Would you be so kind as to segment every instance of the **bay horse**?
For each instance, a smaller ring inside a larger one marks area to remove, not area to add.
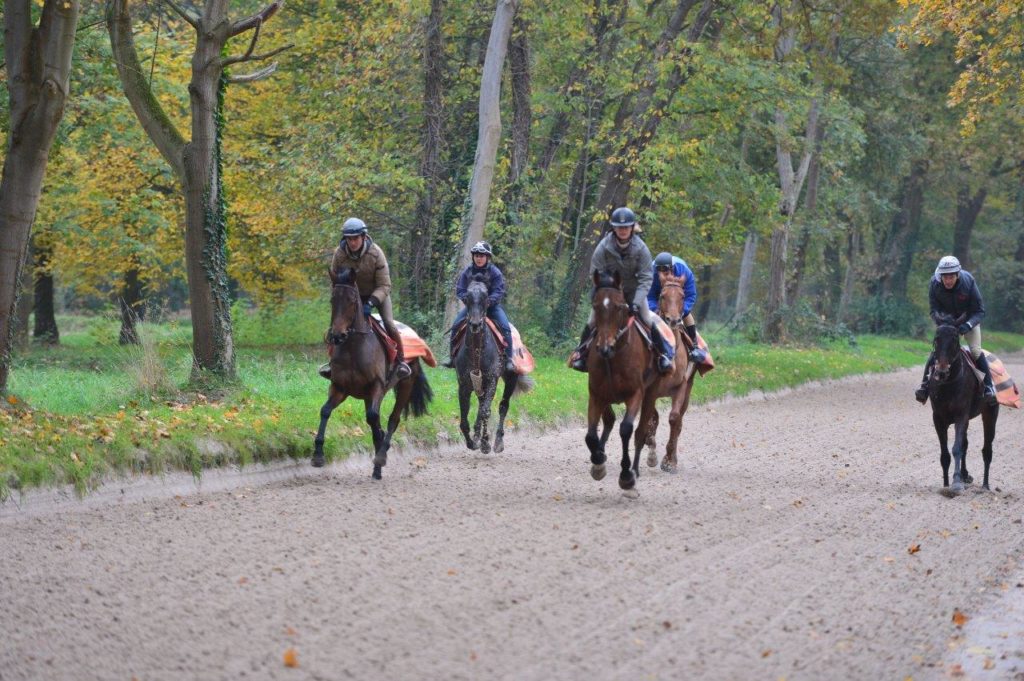
[[[989,470],[992,457],[992,447],[999,410],[999,404],[986,404],[981,392],[981,382],[966,359],[960,345],[958,327],[967,316],[963,315],[954,321],[948,316],[939,319],[933,342],[935,362],[928,384],[934,426],[940,443],[940,461],[943,472],[943,487],[949,487],[950,453],[947,446],[948,427],[954,425],[953,461],[954,468],[951,492],[955,494],[962,492],[965,484],[973,482],[966,465],[966,455],[968,444],[967,432],[970,420],[981,414],[984,436],[982,451],[984,466],[983,488],[989,490]]]
[[[346,268],[332,275],[331,322],[325,338],[330,346],[330,383],[327,400],[320,409],[320,423],[314,442],[313,467],[324,466],[323,446],[326,424],[333,410],[349,396],[363,400],[365,407],[365,419],[370,428],[375,452],[372,477],[380,481],[382,468],[386,464],[392,436],[400,423],[401,414],[419,416],[427,413],[427,405],[434,395],[418,358],[408,361],[412,374],[397,382],[388,383],[387,360],[383,345],[374,333],[366,316],[355,281],[354,269]],[[395,403],[388,420],[386,433],[380,426],[380,407],[384,397],[393,387],[395,394]]]
[[[689,358],[684,338],[684,311],[685,294],[683,289],[684,279],[669,275],[663,278],[658,304],[658,312],[672,330],[675,337],[676,352],[673,371],[664,375],[658,375],[646,392],[640,419],[648,426],[646,443],[648,447],[647,465],[653,468],[657,463],[657,448],[655,438],[659,420],[657,399],[667,397],[671,398],[669,417],[670,432],[661,466],[662,471],[675,474],[678,470],[677,453],[678,441],[682,426],[683,417],[687,410],[695,380],[696,366]]]
[[[629,444],[644,398],[645,389],[650,385],[657,373],[653,365],[654,354],[642,337],[632,316],[631,306],[625,300],[619,272],[598,271],[593,274],[594,291],[592,297],[594,325],[592,346],[587,358],[589,398],[588,409],[588,427],[585,440],[591,454],[591,475],[596,480],[602,480],[606,473],[605,447],[616,418],[611,404],[624,403],[625,411],[619,432],[622,443],[622,454],[619,487],[624,490],[634,489],[639,473],[639,459],[642,446],[646,439],[646,424],[640,422],[636,434],[636,456],[630,461]],[[603,426],[601,435],[596,434],[599,419]]]
[[[482,276],[474,276],[468,286],[464,302],[467,311],[465,338],[454,359],[454,366],[458,379],[458,394],[460,409],[460,429],[470,451],[479,448],[484,455],[491,451],[490,436],[488,431],[491,407],[496,391],[499,377],[504,381],[503,397],[499,404],[499,418],[493,446],[494,452],[501,453],[504,449],[504,426],[512,395],[529,391],[534,385],[532,378],[513,371],[505,371],[507,349],[501,348],[486,322],[489,290]],[[468,417],[472,393],[477,396],[477,413],[472,435]]]

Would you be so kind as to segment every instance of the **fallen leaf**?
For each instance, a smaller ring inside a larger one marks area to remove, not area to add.
[[[237,583],[240,585],[244,585],[244,584],[248,583],[248,578],[244,576],[243,576],[238,579]]]
[[[422,469],[426,467],[427,461],[425,457],[419,456],[421,457],[417,457],[411,462],[414,467]]]
[[[285,666],[291,668],[297,668],[299,664],[296,651],[292,648],[289,648],[284,651],[283,660]]]
[[[457,574],[457,571],[454,569],[450,569],[446,572],[449,576],[453,576]]]
[[[285,634],[289,636],[295,636],[298,632],[293,628],[291,626],[287,626],[285,630]]]
[[[912,555],[918,553],[920,550],[920,544],[915,544],[911,545],[908,549],[908,553]]]
[[[770,656],[773,652],[771,649],[766,649],[761,652],[761,656],[762,658],[766,658]]]
[[[993,660],[989,658],[986,658],[983,664],[983,668],[986,670],[990,670],[994,668],[995,664]]]
[[[957,609],[954,609],[952,617],[952,621],[956,627],[961,628],[970,618]]]
[[[668,630],[672,628],[672,624],[670,621],[666,620],[667,621],[663,621],[662,625],[664,629]]]

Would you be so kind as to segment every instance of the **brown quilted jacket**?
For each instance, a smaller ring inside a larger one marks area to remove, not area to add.
[[[356,285],[364,301],[370,298],[377,307],[390,295],[391,287],[391,282],[388,264],[383,251],[369,237],[365,237],[363,247],[359,253],[351,254],[344,244],[335,249],[330,270],[334,276],[341,270],[347,267],[355,268]]]

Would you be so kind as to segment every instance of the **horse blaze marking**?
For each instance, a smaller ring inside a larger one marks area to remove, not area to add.
[[[610,299],[606,296],[603,301],[603,305],[606,309],[609,307],[610,303]]]

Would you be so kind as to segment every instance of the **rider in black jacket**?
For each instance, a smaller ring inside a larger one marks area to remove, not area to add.
[[[957,258],[950,255],[941,259],[931,280],[929,289],[930,315],[938,325],[943,315],[956,319],[965,314],[966,318],[957,329],[968,345],[978,369],[984,372],[984,399],[990,403],[995,403],[996,395],[986,355],[982,352],[980,322],[986,315],[980,291],[972,275],[962,268]],[[915,392],[916,399],[924,405],[928,396],[928,379],[935,358],[933,351],[927,362],[921,386]]]

